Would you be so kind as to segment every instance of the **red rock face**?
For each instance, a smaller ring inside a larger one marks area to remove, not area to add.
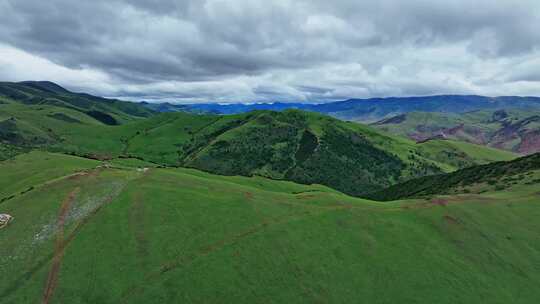
[[[517,139],[519,139],[519,135],[517,133],[513,133],[506,130],[504,132],[500,131],[495,134],[491,139],[489,144],[493,147],[501,149],[505,149],[507,143]],[[512,150],[517,150],[514,148],[512,148]]]
[[[460,124],[450,128],[444,128],[440,129],[432,130],[427,126],[421,125],[416,128],[416,132],[407,134],[409,137],[419,143],[428,141],[434,139],[451,139],[464,141],[469,142],[476,144],[487,144],[488,142],[484,133],[480,129],[472,127],[468,127],[466,128],[464,124]]]
[[[477,124],[473,122],[469,124],[457,124],[447,128],[440,127],[435,124],[426,123],[417,125],[407,133],[408,137],[420,143],[435,139],[448,139],[462,141],[507,150],[524,154],[528,154],[540,152],[540,129],[537,123],[540,123],[540,115],[533,115],[523,118],[512,117],[504,110],[494,111],[491,119],[488,121],[478,121]],[[405,119],[406,115],[400,115],[380,122],[375,125],[381,125],[380,129],[384,129],[383,124],[391,124],[400,125]],[[489,128],[484,124],[489,123]],[[493,129],[493,125],[498,126]]]
[[[540,131],[533,131],[522,135],[522,139],[520,145],[519,143],[518,152],[524,154],[530,154],[538,152],[540,152]]]
[[[445,134],[450,135],[455,135],[461,132],[464,132],[464,124],[460,124],[460,125],[450,128],[447,129],[443,131]]]
[[[408,134],[408,137],[413,140],[417,142],[423,142],[427,140],[431,137],[431,134],[426,134],[415,132],[416,133],[412,133]]]
[[[483,145],[487,145],[489,142],[489,138],[488,140],[489,135],[480,129],[474,127],[470,127],[463,131],[467,135],[472,136],[473,140],[472,141],[473,143]],[[462,140],[464,140],[465,136]]]

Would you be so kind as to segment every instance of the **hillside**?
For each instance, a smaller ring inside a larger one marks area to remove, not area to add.
[[[451,139],[489,146],[523,154],[528,154],[540,152],[540,110],[531,110],[527,111],[512,109],[511,110],[477,111],[460,114],[450,113],[439,113],[413,112],[388,118],[372,124],[375,128],[398,135],[405,136],[417,141],[424,141],[434,138],[443,137],[447,139]]]
[[[472,154],[486,149],[475,146],[469,153],[460,147],[443,146],[433,143],[418,145],[401,139],[383,135],[370,128],[357,124],[344,122],[317,114],[297,111],[284,112],[255,112],[245,115],[224,117],[197,133],[182,148],[180,155],[182,165],[197,168],[210,172],[228,175],[259,175],[277,179],[284,179],[307,184],[314,183],[323,184],[352,195],[361,195],[375,189],[413,177],[447,171],[477,163],[483,163],[498,159],[512,159],[511,155],[492,150],[483,157]],[[138,140],[148,141],[143,137]]]
[[[231,104],[195,104],[179,105],[165,104],[161,106],[154,104],[144,104],[154,110],[167,112],[172,111],[183,111],[199,113],[228,114],[234,114],[247,112],[255,110],[269,110],[280,111],[288,109],[297,109],[325,114],[341,119],[369,123],[411,112],[425,112],[462,113],[481,110],[515,109],[534,110],[540,110],[540,97],[523,97],[513,96],[491,97],[468,95],[438,95],[436,96],[406,97],[372,98],[364,99],[353,99],[316,104],[296,103],[279,103]]]
[[[369,198],[379,200],[393,200],[423,197],[427,197],[435,195],[467,193],[483,193],[487,191],[502,191],[517,185],[535,185],[532,187],[537,187],[540,183],[540,152],[532,155],[505,162],[495,162],[484,165],[471,167],[446,174],[437,175],[415,179],[399,184],[390,187],[382,191],[367,195]]]
[[[259,111],[234,115],[199,115],[179,112],[154,115],[148,118],[138,118],[117,126],[104,124],[75,109],[46,104],[32,105],[14,103],[0,105],[0,123],[9,127],[1,136],[5,159],[21,151],[38,148],[99,159],[107,159],[119,157],[134,157],[162,165],[191,167],[222,175],[256,175],[308,184],[314,183],[323,184],[352,195],[362,195],[414,177],[450,171],[476,164],[512,159],[514,154],[474,145],[436,141],[420,144],[398,137],[383,134],[370,127],[350,122],[345,122],[319,114],[292,110],[280,112]]]
[[[540,282],[540,231],[537,186],[529,186],[514,194],[509,190],[500,196],[492,194],[446,197],[443,204],[438,201],[411,200],[384,204],[350,197],[321,186],[307,186],[255,177],[234,177],[218,176],[190,169],[162,168],[137,169],[138,160],[115,160],[104,166],[98,161],[35,151],[0,163],[0,196],[10,198],[0,203],[0,212],[11,214],[15,218],[7,227],[0,229],[0,271],[5,275],[0,282],[1,303],[273,303],[392,303],[403,302],[428,303],[535,303],[540,296],[537,286]]]
[[[103,98],[81,93],[74,93],[67,90],[54,83],[46,81],[27,81],[18,83],[6,82],[0,82],[0,104],[18,104],[42,106],[45,105],[52,105],[81,112],[107,125],[116,125],[139,118],[151,116],[154,112],[138,104],[124,101]]]

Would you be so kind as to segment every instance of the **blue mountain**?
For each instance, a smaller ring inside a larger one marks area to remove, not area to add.
[[[355,99],[317,104],[293,103],[220,104],[211,103],[205,104],[195,104],[181,105],[167,104],[167,106],[152,104],[145,104],[155,110],[164,112],[173,111],[184,111],[200,113],[231,114],[247,112],[255,110],[270,110],[279,111],[287,109],[298,109],[322,113],[343,119],[368,122],[406,113],[419,111],[426,112],[459,113],[471,112],[476,110],[516,109],[540,109],[540,97],[525,97],[513,96],[491,97],[472,95],[436,95],[438,96],[377,98],[363,99]]]

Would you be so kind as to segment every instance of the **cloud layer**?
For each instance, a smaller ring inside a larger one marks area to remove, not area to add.
[[[270,1],[232,0],[106,0],[82,1],[60,0],[37,1],[0,0],[0,42],[0,80],[44,79],[56,81],[69,88],[102,95],[141,100],[164,100],[176,102],[218,102],[295,101],[318,102],[353,97],[424,95],[449,93],[495,95],[540,95],[540,2],[533,0],[480,0],[474,1],[390,0],[368,1],[344,0],[274,0]]]

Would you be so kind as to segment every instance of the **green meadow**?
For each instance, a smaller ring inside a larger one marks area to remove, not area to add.
[[[76,157],[35,151],[0,164],[0,185],[2,196],[12,198],[1,203],[0,210],[14,216],[14,221],[0,232],[0,298],[2,303],[349,303],[535,303],[540,296],[540,224],[537,220],[540,215],[538,189],[533,185],[517,183],[504,191],[493,190],[479,194],[458,194],[384,203],[350,197],[324,186],[304,185],[258,177],[219,176],[192,169],[142,167],[140,161],[126,159],[104,163]]]

